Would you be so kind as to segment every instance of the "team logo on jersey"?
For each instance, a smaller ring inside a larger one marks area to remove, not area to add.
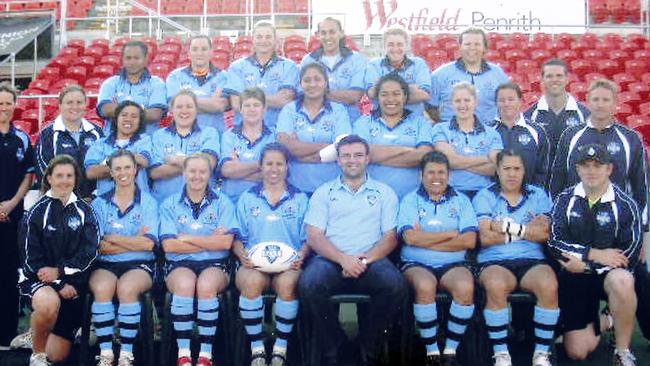
[[[292,205],[288,205],[283,208],[283,217],[286,219],[294,219],[296,216],[296,210],[294,206]]]
[[[69,227],[73,230],[77,230],[80,226],[81,225],[81,221],[79,217],[75,216],[68,218],[68,227]]]
[[[411,71],[406,71],[408,72],[404,72],[403,76],[404,80],[408,82],[410,85],[410,83],[414,83],[414,73]]]
[[[621,149],[619,144],[613,141],[607,144],[607,150],[612,154],[617,154]]]
[[[380,133],[379,128],[376,126],[372,126],[369,131],[370,135],[370,136],[375,137]]]
[[[188,149],[192,151],[198,151],[201,147],[201,143],[200,138],[196,137],[191,139],[190,139],[188,143]]]
[[[203,218],[203,223],[208,224],[216,224],[218,220],[218,219],[217,215],[213,212],[208,212]]]
[[[255,82],[256,78],[256,76],[252,73],[248,73],[245,75],[245,79],[248,84],[253,84]]]
[[[452,206],[453,207],[450,207],[448,211],[448,215],[450,218],[454,218],[454,219],[459,217],[459,212],[457,208]]]
[[[297,116],[294,123],[297,130],[298,129],[302,129],[307,123],[304,117],[302,116]]]
[[[188,222],[188,218],[187,215],[186,215],[182,214],[184,215],[179,215],[177,218],[177,222],[182,225],[184,225]]]
[[[428,227],[429,226],[437,226],[442,224],[443,223],[439,220],[435,218],[432,219],[427,222]]]
[[[581,216],[580,212],[572,211],[569,213],[569,217],[580,218]]]
[[[566,123],[568,127],[573,127],[577,126],[581,124],[580,120],[575,117],[571,117],[567,119]]]
[[[163,149],[165,154],[173,154],[175,149],[173,144],[165,144]]]
[[[86,147],[90,147],[92,145],[95,140],[91,138],[88,138],[84,139],[84,146]]]
[[[528,145],[532,140],[530,136],[526,134],[521,134],[523,135],[519,135],[518,140],[520,144],[524,145]]]
[[[350,68],[348,67],[343,67],[342,69],[341,67],[339,74],[342,79],[350,79],[352,76],[352,72]]]
[[[260,215],[261,211],[259,207],[257,206],[250,208],[251,215],[254,217],[258,217]]]
[[[72,144],[62,143],[62,147],[65,149],[72,148],[73,146]]]
[[[277,245],[266,245],[264,248],[263,252],[263,256],[267,259],[269,263],[274,263],[275,260],[280,257],[281,253],[280,247]]]
[[[201,229],[203,226],[203,224],[198,222],[193,222],[190,226],[191,229],[196,231],[197,230]]]
[[[373,194],[370,194],[366,196],[367,201],[370,206],[375,206],[373,205],[377,202],[378,198],[377,196]]]
[[[323,121],[321,125],[321,129],[325,132],[329,132],[333,131],[333,122],[330,120],[325,120],[327,121]]]
[[[280,217],[272,213],[265,217],[265,220],[269,222],[273,222],[277,221],[281,219]]]
[[[602,226],[605,226],[611,222],[611,218],[608,212],[599,212],[596,217],[597,222]]]
[[[16,151],[16,156],[17,160],[22,161],[24,158],[24,152],[22,147],[19,147]]]
[[[119,230],[124,228],[124,225],[117,221],[113,221],[111,225],[112,228],[116,230]]]
[[[426,216],[427,212],[426,209],[422,208],[420,208],[418,212],[418,217],[421,219]]]

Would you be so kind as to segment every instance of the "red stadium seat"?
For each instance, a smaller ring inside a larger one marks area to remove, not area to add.
[[[650,102],[644,102],[646,103],[641,103],[638,107],[639,111],[639,115],[640,114],[644,116],[650,117]]]
[[[48,89],[50,84],[50,80],[38,80],[38,79],[31,82],[30,82],[28,87],[31,89],[35,89],[44,92],[42,93],[46,93]]]
[[[641,101],[641,97],[638,93],[630,91],[623,91],[625,92],[620,92],[618,95],[618,102],[621,103],[627,104],[633,107],[634,110],[636,111]]]
[[[181,51],[182,47],[181,44],[173,43],[166,43],[168,44],[163,44],[157,49],[158,54],[163,53],[173,54],[178,55]]]
[[[114,49],[116,47],[121,49],[124,45],[132,40],[131,38],[127,37],[123,37],[116,39],[113,44]]]
[[[170,37],[166,37],[164,38],[162,43],[163,45],[170,44],[174,44],[180,46],[178,47],[182,47],[183,43],[181,38],[180,37],[172,36]]]
[[[218,68],[222,70],[226,70],[229,66],[230,64],[230,60],[228,56],[228,58],[218,57],[214,57],[214,55],[211,59],[212,64]]]
[[[513,50],[508,50],[504,52],[504,58],[510,62],[515,63],[520,60],[524,59],[528,57],[525,51],[518,49],[511,49]]]
[[[75,66],[79,66],[84,67],[87,71],[92,70],[96,63],[96,60],[91,56],[82,56],[74,60],[73,65]]]
[[[85,48],[85,40],[81,39],[73,39],[69,40],[66,46],[66,48],[69,47],[78,49],[79,52],[77,53],[81,54]]]
[[[292,60],[298,64],[300,64],[306,53],[307,52],[299,51],[291,51],[285,55],[285,57]]]
[[[307,53],[307,49],[304,43],[290,43],[287,45],[286,43],[284,46],[284,51],[283,49],[284,54],[286,54],[295,51],[300,51],[304,53]]]
[[[630,115],[625,122],[625,123],[628,127],[633,129],[637,129],[637,127],[645,125],[649,123],[650,123],[650,119],[646,116],[642,115]]]
[[[627,72],[638,78],[640,78],[642,74],[643,74],[647,71],[646,63],[640,60],[636,60],[632,59],[625,62],[625,68],[626,72]]]
[[[602,42],[612,44],[618,45],[624,41],[623,37],[620,34],[616,33],[606,33],[606,34],[602,36]]]
[[[603,59],[603,53],[602,51],[591,48],[582,52],[582,57],[587,60],[594,61],[600,60]]]
[[[650,85],[650,71],[649,73],[645,73],[641,75],[641,81],[649,85]]]
[[[33,125],[37,125],[39,122],[39,110],[37,109],[28,109],[30,110],[25,110],[21,115],[20,119],[25,122],[29,123]]]
[[[605,23],[607,20],[609,16],[609,11],[606,6],[605,4],[596,4],[590,7],[590,14],[593,22],[598,24],[601,23]]]
[[[437,49],[432,49],[434,50],[430,50],[425,54],[425,58],[430,59],[442,59],[447,61],[451,60],[450,59],[447,53],[443,50]]]
[[[565,49],[567,50],[562,50],[557,52],[557,57],[562,60],[569,64],[574,61],[578,59],[578,55],[575,50]]]
[[[62,56],[64,57],[57,57],[50,61],[49,65],[47,66],[52,66],[57,67],[61,70],[65,69],[71,65],[73,61],[73,58]]]
[[[615,44],[608,43],[604,42],[600,42],[593,48],[606,54],[607,54],[615,50],[618,50],[618,46]]]
[[[430,57],[426,57],[426,59],[425,60],[430,70],[435,70],[439,67],[449,62],[449,58]]]
[[[490,61],[498,59],[503,59],[503,55],[498,50],[494,50],[490,49],[489,51],[488,49],[484,55],[484,57],[485,59]]]
[[[635,43],[641,48],[645,47],[645,45],[649,43],[649,42],[645,35],[637,33],[635,33],[627,36],[627,41]]]
[[[90,47],[98,47],[102,48],[106,51],[108,51],[110,44],[110,43],[108,39],[94,39],[91,43]]]
[[[586,33],[582,35],[579,40],[582,42],[583,42],[592,46],[594,46],[598,43],[599,39],[598,35],[593,33]]]
[[[65,78],[63,79],[57,81],[57,82],[50,86],[49,91],[48,89],[49,94],[57,94],[64,88],[71,85],[79,85],[78,81],[74,79]]]
[[[228,36],[217,36],[212,39],[213,49],[221,49],[226,50],[230,52],[232,49],[232,45]]]
[[[121,65],[121,60],[119,57],[112,55],[106,55],[101,58],[100,63],[102,65],[110,65],[115,70],[119,69]]]
[[[608,4],[608,9],[610,12],[613,23],[617,23],[619,24],[625,22],[628,14],[624,4],[622,2],[614,1],[610,1]]]
[[[84,84],[84,88],[88,91],[93,90],[99,90],[104,79],[97,77],[90,77],[92,78],[88,78]]]
[[[554,42],[547,43],[544,48],[552,54],[557,54],[558,52],[567,50],[567,48],[565,44],[561,42],[556,41],[552,41]]]
[[[588,84],[583,82],[574,82],[570,84],[569,85],[569,89],[568,87],[569,92],[579,100],[585,100],[586,95],[588,90]]]
[[[68,68],[64,75],[67,78],[76,80],[79,85],[83,85],[84,84],[87,77],[87,72],[85,67],[79,66],[75,66]]]
[[[590,85],[593,82],[597,80],[605,79],[607,78],[604,74],[597,72],[592,72],[585,75],[584,74],[583,80],[586,84]]]
[[[641,60],[646,60],[650,59],[650,50],[643,49],[641,50],[633,51],[634,59]]]
[[[634,42],[624,42],[620,44],[619,45],[619,49],[623,51],[626,51],[633,52],[640,49],[640,47]]]
[[[572,42],[570,48],[575,51],[579,54],[581,54],[585,51],[593,48],[593,46],[591,43],[584,41],[581,39],[576,41]]]
[[[528,75],[529,72],[534,72],[539,70],[539,64],[535,61],[527,59],[522,59],[515,62],[515,68],[517,72],[524,75]]]
[[[576,73],[578,76],[583,77],[587,74],[594,71],[593,65],[588,61],[580,59],[576,59],[578,60],[571,61],[569,65],[572,72]]]
[[[622,67],[620,66],[619,62],[605,59],[597,62],[596,67],[597,71],[605,75],[609,79],[613,78],[614,75],[619,73],[623,71]]]
[[[307,46],[309,52],[312,52],[321,47],[320,41],[317,37],[313,36],[311,37],[310,38]]]
[[[109,65],[102,64],[95,67],[93,69],[90,75],[91,77],[95,77],[104,79],[109,77],[115,74],[115,69],[113,68]]]
[[[437,34],[434,38],[435,43],[440,47],[441,47],[446,43],[449,41],[453,41],[458,42],[458,38],[456,35],[448,33],[440,33],[442,34]],[[493,41],[489,40],[489,41],[490,43]],[[488,34],[488,39],[489,39],[489,35]]]
[[[80,54],[83,53],[84,49],[80,49],[73,47],[68,46],[62,49],[61,50],[57,56],[61,57],[65,56],[66,57],[72,58],[76,57]]]
[[[37,76],[37,79],[46,80],[50,81],[58,79],[60,75],[60,69],[56,67],[52,67],[48,66],[48,67],[43,68]]]
[[[454,40],[452,41],[448,41],[444,44],[443,48],[451,58],[456,58],[460,47],[458,42]]]
[[[548,43],[553,41],[553,36],[548,33],[541,32],[533,34],[532,41],[536,43]]]
[[[531,57],[530,55],[531,60],[535,61],[541,64],[548,60],[552,58],[551,54],[548,50],[544,49],[539,49],[541,50],[535,50],[531,51]]]
[[[516,33],[512,33],[509,37],[509,41],[510,40],[520,45],[526,43],[528,43],[529,39],[530,39],[528,35],[520,32],[514,32]]]
[[[568,46],[570,46],[573,41],[575,40],[575,36],[569,33],[564,32],[559,34],[556,37],[556,41],[563,43]]]
[[[178,54],[170,53],[166,53],[160,52],[162,53],[158,53],[152,61],[152,63],[162,63],[167,64],[170,68],[176,65],[176,63],[178,60]]]
[[[495,43],[495,49],[505,54],[508,50],[512,50],[517,48],[518,46],[515,42],[508,40],[502,40]]]
[[[491,32],[487,34],[487,36],[490,47],[494,49],[497,48],[497,43],[503,40],[505,38],[502,34],[494,32]]]
[[[648,100],[650,97],[650,87],[648,84],[641,82],[634,82],[636,83],[632,83],[628,84],[628,91],[637,93],[641,96],[642,100]]]
[[[18,98],[14,106],[14,111],[12,120],[16,120],[19,119],[22,113],[33,106],[28,99],[22,98]]]
[[[622,63],[627,60],[630,59],[630,54],[627,52],[619,50],[614,50],[610,52],[609,53],[609,59]]]
[[[153,76],[154,75],[160,77],[164,80],[166,79],[171,70],[171,69],[168,64],[162,63],[156,63],[149,65],[149,70]]]
[[[629,74],[625,73],[617,73],[619,74],[615,74],[612,78],[613,81],[618,84],[619,88],[622,90],[627,90],[628,85],[632,83],[637,81],[637,79]]]
[[[23,120],[14,120],[12,123],[14,127],[18,128],[19,129],[28,134],[30,134],[34,132],[35,128],[34,129],[35,124],[31,121]]]
[[[242,35],[238,37],[235,43],[235,47],[239,46],[243,44],[247,44],[251,46],[251,48],[253,44],[253,40],[252,36],[244,35]]]
[[[616,108],[615,117],[616,115],[617,120],[622,121],[626,121],[628,117],[632,115],[633,113],[633,109],[630,105],[622,103],[619,103]]]
[[[435,42],[429,35],[421,34],[415,34],[411,39],[411,48],[414,54],[422,57],[426,54],[426,50],[430,49],[429,45],[433,45],[435,48]]]
[[[101,47],[92,46],[87,48],[84,52],[84,55],[91,56],[95,58],[96,62],[99,62],[104,55],[104,54],[108,51]]]

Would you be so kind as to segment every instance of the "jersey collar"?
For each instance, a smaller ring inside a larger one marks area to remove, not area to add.
[[[107,192],[99,196],[118,209],[118,217],[123,217],[127,215],[135,206],[141,204],[141,192],[136,183],[133,202],[128,206],[126,210],[122,213],[118,206],[114,201],[115,192],[115,188],[113,188]]]
[[[151,78],[151,75],[147,68],[144,69],[143,73],[137,83],[131,83],[128,79],[127,77],[125,68],[121,68],[119,72],[119,75],[121,79],[127,81],[129,84],[134,85],[138,85]]]
[[[498,199],[505,201],[507,208],[509,212],[513,212],[517,210],[523,206],[533,192],[532,187],[528,184],[524,184],[521,194],[522,194],[522,198],[518,204],[512,207],[509,202],[501,194],[501,187],[499,182],[495,182],[490,187],[489,185],[488,190],[492,192]]]
[[[218,194],[208,187],[204,196],[201,203],[201,208],[210,204],[214,201],[218,199]],[[187,192],[186,185],[183,185],[179,201],[179,203],[184,203],[190,207],[192,206],[190,198],[187,196]]]
[[[586,122],[587,127],[594,129],[596,129],[596,128],[591,121],[591,118],[588,118]],[[617,123],[614,121],[608,125],[604,128],[604,130],[609,129]]]
[[[485,132],[485,128],[483,124],[481,123],[476,115],[474,115],[474,127],[473,131],[470,132],[470,134],[478,134],[484,132]],[[460,128],[458,124],[456,116],[455,116],[453,117],[452,117],[449,123],[450,128],[456,130],[460,131]]]
[[[601,203],[611,202],[615,201],[615,194],[613,185],[610,181],[608,188],[600,199]],[[586,199],[586,192],[584,186],[582,182],[580,182],[574,187],[573,191],[573,195]]]
[[[381,61],[381,65],[384,67],[390,67],[395,69],[396,70],[404,70],[408,68],[414,64],[414,63],[406,54],[402,63],[399,68],[394,68],[396,67],[392,66],[388,58],[388,56],[384,56]]]
[[[356,193],[360,193],[366,190],[379,190],[375,186],[375,182],[366,172],[366,180],[357,191]],[[343,189],[351,193],[353,193],[349,187],[345,183],[342,174],[338,176],[335,182],[334,189],[339,190]]]
[[[266,123],[262,122],[262,133],[258,139],[254,141],[250,141],[243,133],[243,124],[237,125],[232,128],[232,132],[237,136],[242,139],[248,142],[249,148],[253,147],[262,141],[266,136],[269,136],[273,133],[267,128]]]
[[[457,192],[449,185],[448,184],[447,188],[441,197],[440,201],[435,201],[431,199],[425,188],[423,184],[420,184],[420,186],[417,191],[417,194],[423,198],[424,199],[435,204],[439,204],[445,202],[449,200],[457,195]]]
[[[564,110],[569,111],[578,111],[579,109],[578,104],[576,100],[572,95],[567,93],[567,101]],[[539,110],[549,111],[549,106],[547,101],[545,95],[542,95],[538,101],[537,104],[536,109]]]
[[[202,131],[198,123],[199,122],[195,120],[195,121],[190,132],[190,135],[194,134],[194,133]],[[172,122],[166,129],[169,133],[174,134],[178,134],[177,131],[175,124],[175,122]]]
[[[519,118],[515,124],[514,123],[513,127],[518,126],[526,128],[528,127],[528,123],[525,118],[523,114],[524,113],[520,113]],[[499,116],[497,116],[494,121],[495,125],[494,123],[495,128],[499,128],[497,127],[502,126],[505,128],[508,128],[501,120]]]
[[[55,120],[53,126],[53,130],[56,131],[62,131],[60,132],[66,131],[66,129],[65,125],[61,116],[59,115]],[[95,126],[84,118],[82,118],[81,121],[81,130],[85,132],[90,132],[95,130]]]
[[[79,200],[77,196],[73,191],[70,195],[68,202],[66,202],[63,206],[65,207],[78,201]],[[50,199],[58,200],[58,198],[54,197],[52,193],[51,189],[45,193],[45,196],[52,198]]]
[[[382,110],[378,107],[376,110],[372,111],[371,116],[372,119],[376,121],[380,121],[386,128],[392,131],[393,130],[397,128],[403,123],[411,117],[412,111],[408,109],[404,108],[403,116],[401,118],[395,126],[391,128],[383,122],[381,111]]]
[[[274,210],[281,206],[285,202],[293,198],[297,192],[301,192],[297,188],[287,183],[286,191],[282,195],[281,199],[274,205],[270,203],[264,189],[263,183],[259,183],[251,188],[251,192],[255,194],[259,198],[265,201],[269,206],[273,210]]]
[[[457,69],[458,69],[469,74],[478,75],[482,74],[490,70],[491,70],[491,66],[484,60],[481,60],[481,65],[480,69],[478,73],[473,73],[468,71],[462,58],[458,58],[454,63]]]

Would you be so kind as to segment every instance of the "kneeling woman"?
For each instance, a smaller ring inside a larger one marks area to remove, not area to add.
[[[179,192],[168,197],[162,204],[160,210],[160,241],[166,254],[166,286],[172,294],[171,312],[178,348],[177,366],[191,366],[190,341],[193,329],[194,299],[198,299],[196,316],[201,343],[197,366],[212,366],[212,345],[214,341],[218,318],[219,302],[217,295],[225,290],[229,282],[227,263],[234,236],[237,232],[234,206],[224,194],[218,194],[209,188],[208,184],[213,167],[211,157],[202,153],[195,153],[184,160],[183,173],[186,184]]]
[[[156,200],[134,183],[138,172],[136,156],[128,150],[119,150],[108,158],[107,162],[115,187],[92,201],[102,235],[100,246],[100,255],[90,278],[89,285],[94,297],[92,308],[93,319],[100,347],[98,366],[112,366],[114,360],[112,340],[114,332],[115,312],[113,297],[117,295],[119,302],[117,314],[119,324],[121,349],[118,366],[129,366],[133,364],[133,343],[137,334],[141,310],[139,296],[151,288],[155,257],[153,251],[157,241],[158,225],[158,208]]]
[[[245,320],[247,332],[251,340],[252,366],[261,366],[266,365],[264,345],[261,336],[262,331],[263,303],[262,294],[270,285],[277,294],[275,309],[278,337],[273,348],[271,366],[281,366],[286,364],[287,339],[292,329],[297,315],[298,303],[296,296],[296,288],[303,260],[308,253],[308,246],[303,245],[307,236],[304,231],[303,220],[308,204],[307,195],[287,183],[289,152],[283,145],[273,143],[268,145],[262,150],[260,162],[262,177],[262,183],[249,189],[241,195],[237,205],[237,215],[241,231],[242,240],[235,241],[233,250],[242,264],[236,274],[236,284],[241,293],[239,303],[241,317]],[[258,243],[272,241],[287,243],[300,252],[300,259],[294,262],[289,270],[273,275],[267,274],[254,269],[247,251]]]
[[[31,315],[31,327],[33,334],[33,353],[30,358],[30,366],[46,366],[54,362],[63,362],[69,355],[76,332],[81,325],[82,318],[78,315],[83,311],[83,300],[91,264],[96,258],[100,235],[96,217],[90,205],[81,199],[73,192],[81,178],[81,173],[75,159],[68,155],[60,155],[53,158],[44,170],[43,174],[42,191],[44,195],[36,202],[22,222],[19,242],[22,247],[24,260],[19,283],[21,293],[31,298],[33,311]]]
[[[505,150],[497,154],[497,182],[479,191],[473,199],[473,204],[478,218],[481,248],[477,257],[480,269],[479,282],[486,292],[487,300],[484,314],[493,346],[495,365],[512,365],[506,341],[509,318],[507,300],[509,294],[519,288],[533,293],[537,300],[533,321],[535,329],[536,344],[532,364],[536,366],[551,365],[549,351],[553,338],[553,333],[560,311],[558,307],[557,281],[554,271],[547,263],[543,248],[549,237],[550,214],[552,203],[548,195],[543,189],[527,183],[525,163],[522,155],[514,150]]]
[[[470,200],[463,194],[454,190],[448,183],[449,177],[449,161],[443,153],[433,151],[425,154],[420,163],[421,183],[420,188],[407,194],[401,202],[398,218],[399,231],[405,243],[401,250],[402,270],[405,277],[415,290],[414,315],[426,347],[427,355],[427,365],[441,365],[441,357],[436,338],[437,334],[437,320],[436,293],[439,288],[450,292],[453,299],[450,309],[450,317],[443,356],[447,365],[455,365],[456,349],[474,312],[474,278],[465,261],[466,251],[475,247],[478,225]]]

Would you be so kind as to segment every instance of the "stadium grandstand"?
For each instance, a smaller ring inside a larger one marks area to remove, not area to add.
[[[327,16],[341,20],[345,33],[344,45],[370,59],[384,56],[384,32],[390,28],[401,28],[409,34],[408,53],[424,60],[429,73],[460,58],[458,34],[469,27],[483,29],[490,44],[484,55],[485,60],[497,65],[522,89],[523,112],[536,103],[544,92],[541,66],[550,59],[561,59],[569,66],[567,91],[579,101],[586,101],[591,82],[602,79],[613,80],[620,90],[615,115],[617,121],[638,132],[647,148],[650,140],[650,0],[550,0],[546,1],[508,0],[497,2],[474,0],[420,2],[412,0],[65,0],[48,1],[28,0],[0,0],[0,82],[8,81],[19,91],[12,120],[13,126],[25,132],[35,147],[42,131],[55,122],[59,112],[59,93],[70,85],[81,85],[89,97],[85,119],[101,128],[107,123],[97,108],[100,89],[105,81],[121,71],[123,46],[131,41],[142,41],[148,46],[147,68],[151,74],[165,81],[174,70],[189,65],[189,40],[191,36],[206,35],[211,41],[211,64],[225,71],[236,61],[251,56],[254,51],[253,28],[257,22],[267,20],[275,26],[277,33],[276,53],[300,65],[307,55],[322,47],[317,34],[318,23]],[[146,294],[143,322],[136,344],[136,365],[173,365],[175,361],[170,306],[171,299],[161,282]],[[386,332],[384,365],[425,365],[424,346],[416,331],[413,314],[406,313]],[[221,317],[232,319],[218,332],[215,365],[241,366],[250,364],[243,322],[238,322],[237,298],[224,300]],[[480,320],[472,320],[459,351],[463,365],[493,365],[486,326]],[[99,353],[90,324],[90,296],[81,315],[85,322],[66,365],[96,365],[95,356]],[[563,351],[560,338],[555,340],[553,362],[557,365],[612,365],[613,333],[604,336],[597,350],[585,361],[571,361]],[[332,299],[333,306],[340,306],[343,329],[353,339],[357,331],[357,311],[362,312],[370,297],[341,295]],[[509,343],[514,365],[529,365],[535,332],[528,329],[509,329]],[[289,365],[312,365],[309,334],[299,318],[288,357]],[[639,366],[650,366],[650,346],[637,325],[631,347]],[[30,350],[0,350],[0,366],[29,365]],[[345,344],[342,365],[354,365],[360,345],[354,340]],[[518,291],[510,296],[510,301],[531,308],[536,301],[530,293]],[[358,105],[361,115],[372,114],[373,101],[365,92]],[[29,305],[21,308],[20,332],[29,329]],[[228,108],[224,113],[227,127],[236,122],[236,110]],[[266,321],[272,318],[270,307],[274,295],[266,294]],[[168,127],[174,119],[168,113],[160,121],[160,127]],[[271,321],[267,321],[265,332],[277,334]],[[443,295],[441,302],[450,305],[452,299]],[[35,188],[31,193],[32,204],[38,194]]]

